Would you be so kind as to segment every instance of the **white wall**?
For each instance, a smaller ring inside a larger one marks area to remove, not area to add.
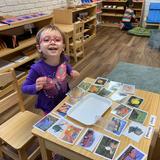
[[[51,13],[53,10],[53,8],[57,8],[62,6],[66,6],[66,1],[64,0],[0,0],[0,15],[21,15],[30,13],[37,12]]]
[[[40,12],[51,13],[53,10],[53,8],[57,8],[59,7],[66,6],[66,0],[0,0],[0,15],[21,15],[36,12]],[[150,2],[159,2],[160,4],[160,0],[145,0],[145,4],[144,17],[148,15],[148,10]]]

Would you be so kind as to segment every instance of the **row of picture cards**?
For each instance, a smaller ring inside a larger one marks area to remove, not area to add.
[[[90,128],[88,128],[84,129],[84,128],[79,126],[64,118],[59,118],[50,114],[49,114],[35,124],[34,127],[44,132],[46,131],[65,143],[78,145],[78,146],[82,147],[87,150],[94,153],[95,154],[106,159],[112,160],[115,159],[115,154],[120,144],[120,141],[107,135],[105,135]],[[120,160],[126,158],[126,157],[134,159],[142,160],[146,158],[147,156],[146,154],[141,151],[141,150],[130,144],[131,145],[128,145],[116,159],[116,160]],[[142,130],[143,132],[142,126],[139,126],[140,124],[133,122],[127,128],[125,132],[129,132],[124,134],[133,133],[135,133],[135,135],[142,135]],[[114,123],[120,119],[114,117],[110,120],[112,121],[106,125],[105,130],[110,132],[114,132],[113,128],[118,126],[112,125],[113,121]],[[126,125],[125,121],[122,120],[120,124],[119,124],[120,129],[119,131],[124,129],[125,124]],[[119,134],[117,130],[115,129],[116,130],[115,134]],[[132,136],[134,135],[129,135]]]

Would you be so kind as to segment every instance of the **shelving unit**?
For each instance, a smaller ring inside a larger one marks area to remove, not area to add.
[[[121,21],[125,11],[126,5],[127,0],[103,0],[102,3],[102,15],[101,13],[102,19],[102,25],[106,26],[115,27],[119,27],[120,21]],[[138,21],[138,23],[133,22],[135,26],[142,23],[143,15],[144,5],[144,1],[134,0],[133,3],[133,9],[136,16],[136,18]]]
[[[0,72],[0,73],[3,72],[7,71],[11,68],[13,68],[17,70],[19,70],[19,67],[28,63],[37,59],[39,55],[36,51],[36,47],[35,45],[36,43],[35,38],[35,34],[31,34],[30,37],[31,38],[24,37],[24,40],[19,40],[18,45],[17,47],[13,48],[0,48],[0,62],[6,61],[6,65],[5,62],[3,66],[1,63]],[[23,28],[27,25],[32,25],[37,32],[41,27],[42,27],[52,22],[53,16],[51,15],[45,15],[41,16],[35,17],[32,18],[20,21],[16,21],[12,23],[9,25],[5,24],[1,24],[0,27],[0,39],[4,41],[5,43],[5,41],[3,38],[4,35],[10,36],[15,35],[17,37],[24,34],[26,30]],[[27,76],[26,75],[25,76],[20,78],[19,80],[20,84],[22,83],[22,79]],[[28,51],[26,50],[30,50],[30,53],[28,54],[24,54]],[[16,60],[14,62],[13,59],[14,59]],[[15,58],[20,58],[18,59]]]
[[[79,20],[82,20],[80,21],[84,22],[84,30],[85,28],[84,35],[85,43],[86,43],[95,37],[96,33],[96,4],[90,4],[79,7],[70,9],[66,8],[62,8],[54,9],[53,13],[54,19],[54,23],[61,24],[70,24],[70,25],[74,23]]]

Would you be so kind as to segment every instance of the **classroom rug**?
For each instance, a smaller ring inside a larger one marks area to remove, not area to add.
[[[107,75],[102,76],[111,80],[122,82],[122,83],[135,84],[137,89],[140,89],[153,92],[160,93],[160,68],[151,67],[135,64],[128,63],[124,62],[119,62],[116,66],[112,71],[112,72]]]

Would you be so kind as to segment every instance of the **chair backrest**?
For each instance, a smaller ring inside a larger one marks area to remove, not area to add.
[[[79,44],[75,42],[79,41],[81,42],[81,45],[83,45],[84,39],[84,23],[79,21],[78,21],[74,23],[73,38],[73,43],[74,45]]]
[[[13,108],[12,107],[18,106],[20,111],[24,111],[25,110],[23,100],[20,89],[18,85],[18,83],[14,69],[11,69],[10,71],[2,73],[0,73],[0,118],[0,123],[1,123],[8,119],[3,117],[5,113],[6,113]],[[13,89],[8,89],[11,88]]]

